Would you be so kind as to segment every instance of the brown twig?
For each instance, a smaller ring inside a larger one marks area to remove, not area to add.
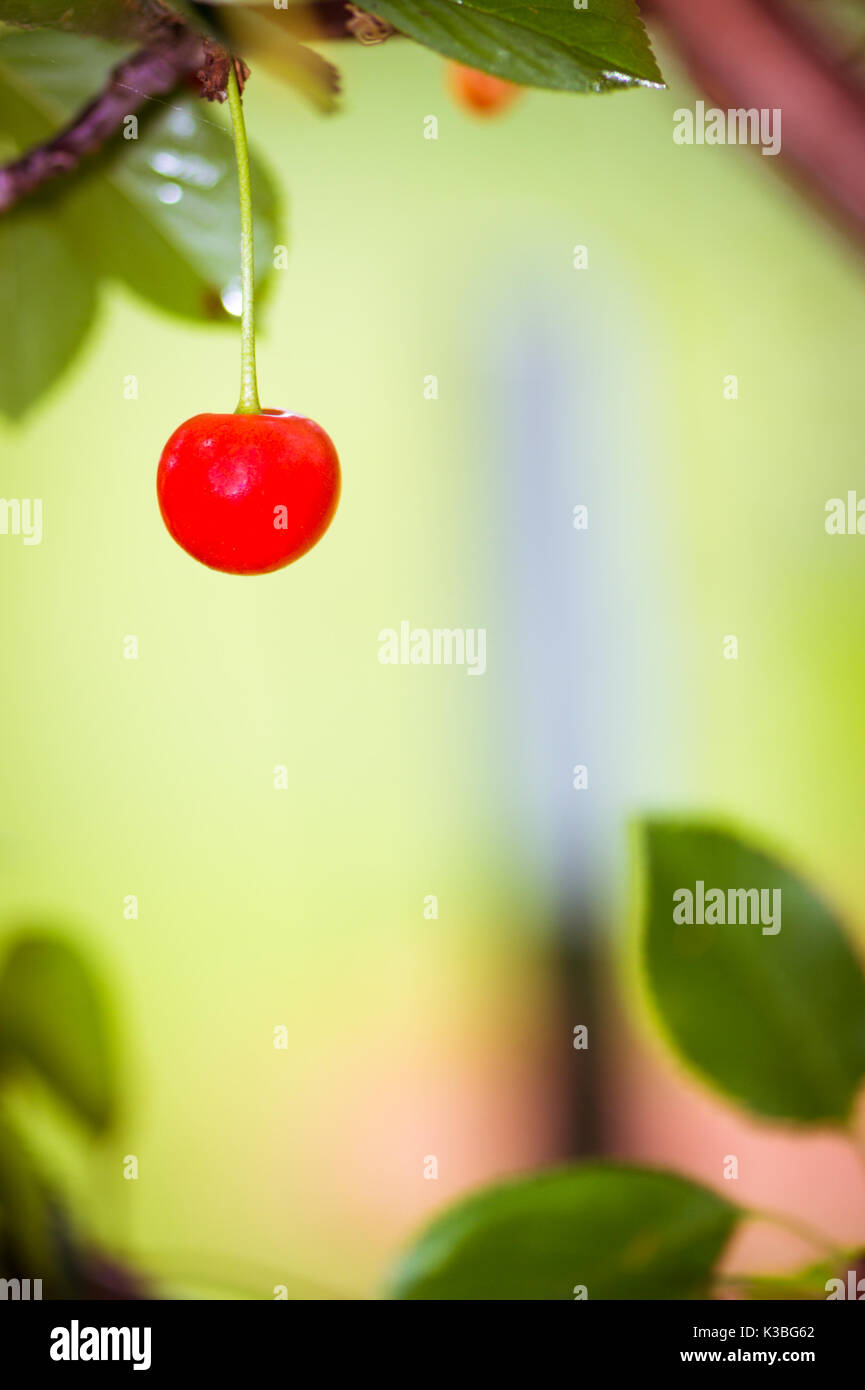
[[[50,181],[77,169],[84,159],[100,150],[122,127],[127,117],[139,111],[150,99],[167,96],[185,81],[196,80],[202,97],[223,101],[228,70],[228,54],[179,21],[172,20],[151,44],[124,60],[113,70],[103,90],[77,114],[56,136],[0,169],[0,214]]]
[[[57,177],[74,172],[86,158],[98,152],[123,126],[126,119],[141,110],[151,99],[165,97],[185,83],[193,83],[204,100],[225,101],[230,58],[227,49],[186,23],[183,18],[158,6],[147,44],[113,69],[103,90],[84,106],[58,134],[0,169],[0,215]],[[352,37],[361,17],[357,6],[339,0],[311,1],[284,12],[288,28],[313,37]],[[378,41],[393,31],[382,22],[365,15],[364,38],[375,28]],[[235,57],[235,67],[241,92],[250,72],[244,63]],[[320,67],[324,61],[299,47],[298,64],[314,59]],[[332,68],[332,91],[338,90],[338,77]]]

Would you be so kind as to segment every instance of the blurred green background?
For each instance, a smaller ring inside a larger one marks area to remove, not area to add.
[[[61,385],[20,427],[0,426],[3,496],[44,499],[42,546],[0,536],[4,732],[0,905],[8,938],[22,921],[65,925],[100,965],[111,989],[126,1078],[123,1116],[95,1156],[46,1124],[46,1156],[101,1239],[162,1278],[191,1286],[371,1295],[405,1235],[457,1190],[558,1155],[563,1127],[562,1036],[549,884],[533,854],[502,722],[516,638],[497,590],[511,563],[507,539],[520,524],[499,446],[509,403],[494,366],[502,333],[520,334],[516,304],[550,306],[564,361],[562,413],[573,433],[572,502],[597,494],[589,531],[615,583],[604,621],[620,681],[612,710],[627,709],[619,762],[598,791],[615,812],[601,858],[607,931],[618,933],[627,896],[623,816],[661,805],[728,814],[769,836],[856,921],[865,877],[858,815],[865,764],[860,708],[865,669],[865,599],[857,539],[824,534],[824,502],[857,486],[865,408],[858,367],[865,299],[862,264],[754,151],[674,146],[672,111],[695,98],[662,50],[670,90],[585,98],[530,93],[500,122],[478,122],[452,108],[435,55],[397,41],[372,50],[332,46],[346,79],[342,113],[323,120],[261,71],[245,99],[251,137],[290,202],[290,265],[277,273],[258,348],[263,403],[314,416],[342,454],[345,494],[334,527],[316,550],[284,574],[244,581],[199,568],[166,536],[155,501],[155,470],[163,442],[184,417],[235,405],[238,355],[234,334],[159,315],[119,288],[105,296],[97,331]],[[378,632],[400,624],[488,628],[488,673],[379,666]],[[575,405],[585,361],[602,384],[588,441]],[[574,604],[600,609],[607,579],[562,597],[564,642]],[[738,635],[739,661],[722,660],[723,637]],[[124,1155],[138,1155],[139,1180],[123,1180]],[[542,472],[544,451],[525,450],[524,469]],[[589,247],[589,270],[572,269],[576,243]],[[424,919],[424,895],[439,896],[439,920]],[[439,1157],[439,1181],[423,1179],[426,1155]],[[422,138],[426,115],[439,117],[438,141]],[[727,374],[739,377],[739,400],[722,398]],[[139,920],[123,919],[127,894],[139,896]],[[439,400],[423,398],[428,373],[439,376]],[[125,636],[139,638],[139,660],[124,660]],[[274,790],[274,766],[287,766],[289,789]],[[126,376],[139,378],[139,400],[123,399]],[[287,1050],[272,1047],[277,1026],[288,1028]]]

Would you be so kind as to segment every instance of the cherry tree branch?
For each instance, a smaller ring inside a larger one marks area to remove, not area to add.
[[[202,34],[178,14],[168,12],[155,23],[152,41],[114,68],[104,88],[54,137],[0,168],[0,215],[57,177],[74,172],[87,157],[98,152],[122,128],[126,118],[142,109],[151,99],[165,97],[185,83],[193,86],[204,99],[226,101],[230,58],[227,48]],[[312,0],[282,13],[293,32],[316,38],[343,37],[368,41],[373,30],[377,41],[391,30],[350,3]],[[249,70],[242,62],[235,68],[241,92]]]
[[[822,208],[853,231],[860,243],[865,243],[865,83],[842,52],[782,0],[640,0],[646,19],[657,21],[686,62],[698,86],[721,108],[780,107],[784,115],[781,158],[766,162],[783,166]],[[151,98],[164,97],[183,83],[197,81],[202,95],[223,101],[228,68],[227,53],[173,16],[152,43],[124,61],[112,73],[106,87],[57,135],[0,170],[0,214],[59,175],[71,172],[122,128],[125,117],[140,110]],[[357,25],[365,19],[362,7],[343,0],[313,0],[291,6],[279,16],[296,38],[358,38]]]
[[[112,71],[104,89],[74,117],[56,136],[0,169],[0,213],[7,211],[19,201],[58,176],[74,171],[86,157],[95,153],[120,129],[128,116],[137,112],[152,98],[167,96],[185,81],[197,79],[202,96],[224,100],[228,68],[227,55],[180,22],[172,22],[158,40],[124,60]]]

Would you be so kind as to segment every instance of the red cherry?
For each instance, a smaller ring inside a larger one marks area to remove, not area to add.
[[[157,490],[162,516],[171,535],[189,554],[211,568],[234,574],[263,574],[283,568],[310,550],[326,531],[336,511],[341,485],[339,459],[330,437],[313,420],[278,410],[265,410],[258,414],[200,414],[182,423],[165,445],[158,468]]]
[[[459,104],[480,115],[492,115],[512,104],[522,91],[520,86],[488,73],[451,61],[447,65],[448,84],[452,94]]]

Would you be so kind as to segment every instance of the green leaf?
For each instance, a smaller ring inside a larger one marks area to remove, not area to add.
[[[99,273],[120,279],[162,308],[194,319],[229,319],[224,307],[239,280],[239,216],[235,165],[230,131],[221,110],[191,95],[152,105],[140,118],[139,139],[116,138],[99,158],[88,161],[75,176],[51,187],[39,201],[46,217],[62,216],[64,226]],[[36,34],[11,34],[0,41],[0,127],[12,132],[22,148],[46,139],[100,88],[117,60],[117,51],[102,41],[47,31]],[[259,286],[264,290],[272,269],[273,246],[277,239],[277,197],[274,186],[257,161],[252,164]]]
[[[103,1130],[111,1120],[115,1103],[114,1062],[103,996],[87,965],[73,948],[60,939],[41,935],[20,936],[11,948],[0,973],[0,1069],[32,1067],[93,1130]]]
[[[80,259],[62,226],[26,207],[0,219],[0,321],[5,326],[0,344],[0,411],[14,419],[20,418],[64,371],[83,342],[92,323],[96,306],[96,280],[91,266]]]
[[[732,1277],[728,1282],[736,1288],[736,1297],[757,1301],[823,1301],[827,1299],[827,1283],[839,1274],[839,1270],[827,1259],[796,1271],[783,1274],[750,1274]]]
[[[50,1280],[53,1287],[58,1273],[56,1243],[53,1237],[51,1205],[47,1190],[35,1169],[29,1152],[12,1126],[0,1116],[0,1277],[13,1275]],[[46,1292],[57,1292],[56,1286]]]
[[[649,988],[670,1039],[686,1061],[719,1090],[761,1115],[804,1122],[846,1121],[865,1073],[865,976],[836,918],[799,877],[777,861],[711,825],[653,820],[645,828],[646,874],[642,951]],[[696,901],[701,882],[704,894],[721,889],[727,906],[729,890],[779,889],[780,930],[764,929],[772,912],[773,895],[767,895],[761,923],[752,922],[754,904],[736,909],[736,917],[748,916],[744,924],[698,925]],[[674,893],[688,889],[695,898],[694,925],[673,922]]]
[[[230,131],[202,102],[191,97],[160,111],[131,149],[119,150],[105,170],[113,205],[120,213],[125,235],[117,237],[117,225],[103,250],[105,270],[172,312],[207,318],[223,317],[227,306],[235,300],[239,314],[240,267],[239,262],[240,225],[236,169]],[[259,293],[265,291],[273,266],[273,250],[278,238],[278,201],[274,185],[254,156],[251,161],[256,255],[256,282]],[[166,261],[174,262],[170,293],[165,276]],[[185,281],[185,292],[173,282]]]
[[[163,4],[160,0],[0,0],[0,22],[23,27],[54,27],[73,32],[112,39],[146,41],[163,28],[167,11],[171,8],[170,0]]]
[[[461,1300],[573,1300],[577,1286],[586,1286],[588,1299],[685,1299],[706,1297],[714,1266],[743,1213],[716,1194],[674,1174],[622,1166],[594,1165],[536,1175],[493,1187],[456,1205],[432,1224],[403,1259],[392,1282],[391,1296],[402,1299]]]
[[[235,4],[225,12],[223,21],[228,37],[227,42],[233,50],[244,54],[252,64],[261,63],[293,87],[323,114],[331,114],[336,108],[341,82],[339,70],[317,52],[303,44],[291,33],[286,10],[260,9],[247,9]]]
[[[449,57],[522,85],[583,92],[599,92],[632,85],[664,85],[634,0],[591,0],[586,10],[575,10],[572,0],[546,0],[542,5],[529,0],[428,0],[369,0],[362,8],[386,20],[405,35]]]

